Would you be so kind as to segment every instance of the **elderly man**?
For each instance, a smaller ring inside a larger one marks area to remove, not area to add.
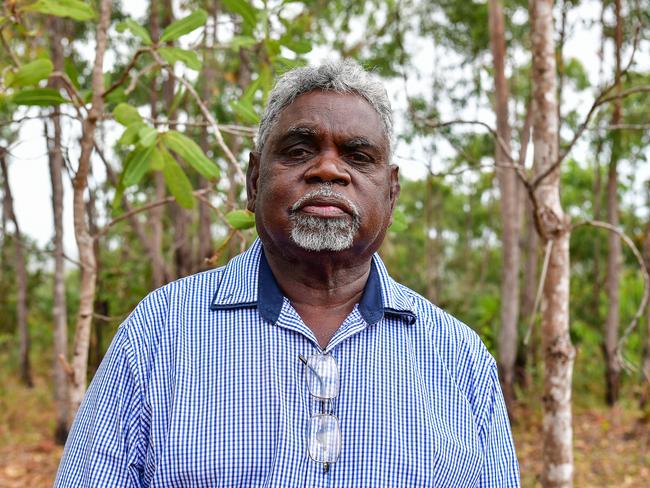
[[[398,168],[390,164],[392,121],[390,105],[382,85],[352,61],[293,70],[282,77],[272,92],[259,129],[256,149],[250,156],[247,181],[248,208],[255,212],[259,238],[250,249],[221,268],[175,281],[147,296],[121,326],[91,386],[73,426],[57,478],[57,486],[264,487],[418,487],[519,486],[518,467],[494,361],[475,333],[422,297],[391,279],[377,253],[385,235],[399,193]]]

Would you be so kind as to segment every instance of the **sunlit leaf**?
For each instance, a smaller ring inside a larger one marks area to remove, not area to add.
[[[194,206],[194,197],[192,193],[192,186],[187,176],[176,160],[166,151],[163,150],[161,153],[163,161],[163,167],[162,171],[166,185],[172,195],[176,200],[180,206],[190,209]]]
[[[203,176],[209,179],[219,179],[220,173],[218,166],[208,158],[199,146],[192,140],[186,136],[174,130],[170,130],[162,135],[162,139],[165,145],[176,153]]]
[[[30,89],[22,90],[13,95],[12,102],[18,105],[37,106],[51,106],[69,102],[60,94],[58,90],[50,88],[39,88],[35,89]]]
[[[48,59],[38,59],[20,67],[13,75],[11,81],[6,84],[8,86],[22,87],[37,84],[40,80],[48,78],[53,70],[53,63]]]
[[[162,171],[164,167],[164,162],[161,150],[157,147],[154,147],[150,158],[149,165],[151,170],[158,171]]]
[[[66,17],[80,21],[85,21],[94,19],[96,15],[94,9],[87,3],[80,0],[38,0],[38,1],[22,9],[24,11],[38,12],[40,13],[62,17]]]
[[[132,18],[128,18],[121,22],[116,25],[116,30],[121,33],[128,30],[134,35],[142,40],[145,45],[151,45],[152,41],[150,36],[146,29]]]
[[[298,54],[304,54],[309,53],[312,49],[312,45],[310,41],[306,39],[301,39],[299,40],[289,40],[285,42],[282,42],[283,45],[292,51]]]
[[[191,14],[174,22],[165,28],[160,38],[160,43],[177,39],[184,35],[189,33],[202,26],[207,22],[207,14],[204,10],[198,9]]]
[[[113,111],[113,115],[116,121],[122,125],[129,126],[136,122],[142,122],[142,118],[139,114],[136,108],[126,103],[119,103]]]
[[[251,27],[255,27],[257,20],[258,11],[249,1],[243,0],[222,0],[222,4],[230,11],[240,15],[246,24],[247,24]]]
[[[257,44],[257,40],[250,36],[234,36],[231,40],[231,48],[237,52],[240,48],[246,48],[254,46]]]
[[[241,230],[250,228],[255,226],[255,214],[247,210],[235,210],[228,213],[225,217],[229,225],[234,229]]]
[[[197,71],[201,69],[202,63],[195,51],[186,50],[174,47],[162,47],[157,50],[166,62],[173,65],[176,61],[181,62],[189,68]]]
[[[140,145],[145,147],[149,147],[153,145],[156,141],[158,135],[158,131],[154,128],[145,124],[138,132],[139,141]]]

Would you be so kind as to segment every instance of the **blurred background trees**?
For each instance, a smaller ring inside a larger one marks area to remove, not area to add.
[[[649,2],[615,0],[359,1],[203,0],[122,2],[69,0],[10,0],[0,13],[0,154],[3,210],[0,237],[0,367],[5,374],[52,393],[52,438],[63,444],[73,414],[119,323],[150,290],[176,278],[225,263],[254,240],[253,217],[244,210],[244,172],[261,110],[275,77],[290,68],[335,57],[353,57],[385,79],[397,117],[395,162],[401,166],[403,186],[394,225],[381,253],[394,276],[477,330],[497,359],[509,412],[515,425],[533,408],[544,411],[544,465],[538,474],[545,487],[572,485],[571,405],[638,403],[647,409],[650,356],[645,265],[650,253],[650,172],[648,163],[650,67]],[[52,230],[50,243],[38,243],[25,230],[14,196],[31,188],[13,178],[12,166],[34,164],[19,157],[23,145],[43,146],[51,183],[51,196],[32,194],[31,200]]]

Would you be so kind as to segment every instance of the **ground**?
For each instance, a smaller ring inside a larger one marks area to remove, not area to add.
[[[646,487],[650,478],[650,424],[631,403],[627,402],[624,406],[611,409],[604,407],[578,407],[574,413],[575,487]],[[52,396],[44,378],[36,378],[36,387],[30,390],[20,385],[11,377],[0,378],[0,488],[30,488],[51,487],[62,450],[52,442],[53,420],[53,407]],[[513,428],[522,474],[522,486],[527,488],[541,486],[538,480],[542,465],[541,432],[541,411],[533,405],[520,406],[516,416],[518,420]]]

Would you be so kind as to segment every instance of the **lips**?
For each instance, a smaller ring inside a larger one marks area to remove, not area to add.
[[[312,215],[323,218],[339,218],[343,216],[352,215],[353,212],[348,203],[339,199],[330,197],[324,197],[314,197],[301,200],[294,211]]]

